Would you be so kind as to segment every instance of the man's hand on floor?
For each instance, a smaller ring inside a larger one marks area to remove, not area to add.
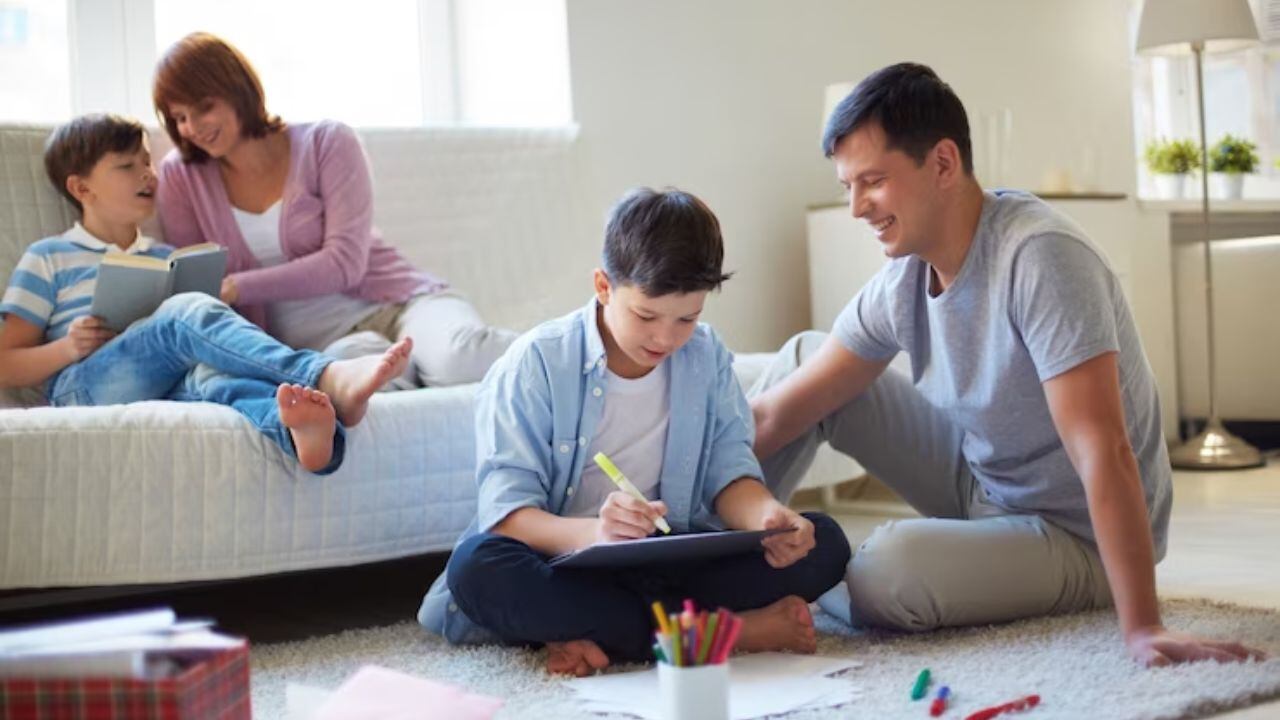
[[[1126,639],[1126,646],[1131,656],[1146,667],[1158,667],[1202,660],[1213,660],[1219,662],[1237,662],[1250,659],[1263,660],[1267,658],[1266,653],[1246,646],[1238,642],[1220,641],[1191,634],[1171,631],[1162,626],[1133,630]]]

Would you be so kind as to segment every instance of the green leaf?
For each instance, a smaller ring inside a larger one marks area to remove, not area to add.
[[[1168,140],[1161,138],[1148,143],[1144,152],[1144,156],[1147,167],[1151,172],[1159,174],[1182,174],[1190,172],[1201,167],[1201,153],[1195,143],[1188,139],[1176,140]]]
[[[1209,154],[1210,167],[1213,172],[1232,173],[1251,173],[1255,171],[1260,161],[1256,152],[1256,144],[1247,140],[1227,134],[1214,145]]]

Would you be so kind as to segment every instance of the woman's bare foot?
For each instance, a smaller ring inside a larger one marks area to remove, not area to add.
[[[277,389],[276,397],[281,421],[289,430],[299,463],[308,471],[315,472],[324,468],[331,462],[333,451],[333,442],[336,420],[335,411],[326,393],[297,385],[281,384]]]
[[[808,605],[802,598],[792,595],[765,607],[740,613],[743,620],[743,626],[736,647],[745,652],[782,651],[810,654],[816,652],[816,635],[811,614]]]
[[[330,397],[336,410],[338,420],[348,427],[356,426],[365,415],[370,397],[389,381],[399,376],[405,369],[409,361],[413,343],[411,337],[404,337],[380,355],[370,355],[349,360],[337,360],[328,365],[319,378],[318,387]]]
[[[548,653],[547,662],[547,670],[554,674],[570,674],[580,677],[585,677],[609,666],[609,660],[607,656],[595,642],[586,639],[563,642],[551,642],[546,644]]]

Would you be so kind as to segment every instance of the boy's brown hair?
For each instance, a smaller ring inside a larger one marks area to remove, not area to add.
[[[715,290],[732,275],[722,272],[724,250],[719,222],[707,205],[694,195],[670,187],[660,191],[642,187],[629,192],[611,208],[606,224],[602,263],[611,283],[637,287],[648,296],[657,297],[668,294]]]
[[[153,101],[156,111],[170,138],[186,162],[202,162],[208,159],[207,153],[183,139],[178,132],[177,124],[168,111],[173,103],[196,105],[210,98],[219,98],[226,101],[235,109],[245,137],[260,138],[285,127],[280,118],[267,112],[263,87],[257,74],[248,60],[239,50],[218,36],[204,32],[195,32],[184,37],[168,49],[157,65],[153,86]]]
[[[67,189],[67,180],[71,175],[87,176],[98,162],[108,153],[123,153],[136,151],[142,144],[145,132],[143,127],[137,120],[117,115],[100,113],[81,116],[57,127],[45,142],[44,161],[46,172],[55,189],[73,204],[83,214],[83,206]]]

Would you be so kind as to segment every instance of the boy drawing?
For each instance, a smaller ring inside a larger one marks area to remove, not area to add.
[[[157,399],[215,402],[233,407],[310,472],[331,473],[341,465],[345,447],[344,429],[361,421],[372,393],[403,370],[408,358],[410,341],[402,341],[383,354],[338,362],[313,351],[295,351],[277,342],[216,299],[196,292],[176,295],[164,302],[156,312],[117,335],[89,313],[99,265],[107,253],[133,253],[163,258],[173,249],[141,234],[138,226],[152,214],[157,183],[145,132],[137,121],[110,115],[88,115],[57,128],[46,144],[45,165],[52,184],[81,211],[82,220],[65,233],[33,243],[19,260],[0,305],[0,385],[12,388],[44,384],[45,394],[53,406],[102,405]]]
[[[753,431],[750,411],[732,368],[732,356],[708,326],[697,323],[707,295],[729,277],[721,272],[723,246],[718,221],[704,203],[685,192],[642,189],[628,194],[614,208],[607,223],[602,269],[594,270],[594,297],[584,309],[542,325],[520,338],[490,370],[476,398],[478,513],[425,598],[418,619],[454,643],[497,641],[548,645],[548,670],[583,675],[617,661],[639,661],[649,656],[652,639],[650,605],[655,599],[676,608],[685,597],[704,607],[745,611],[740,649],[813,652],[816,640],[807,604],[838,582],[851,551],[838,524],[822,514],[798,514],[773,498],[761,482],[761,471],[752,451]],[[547,558],[596,543],[644,538],[661,516],[679,533],[729,529],[797,528],[762,541],[764,552],[664,567],[565,570],[549,567]],[[600,451],[612,459],[648,499],[644,502],[618,490],[590,459]]]

